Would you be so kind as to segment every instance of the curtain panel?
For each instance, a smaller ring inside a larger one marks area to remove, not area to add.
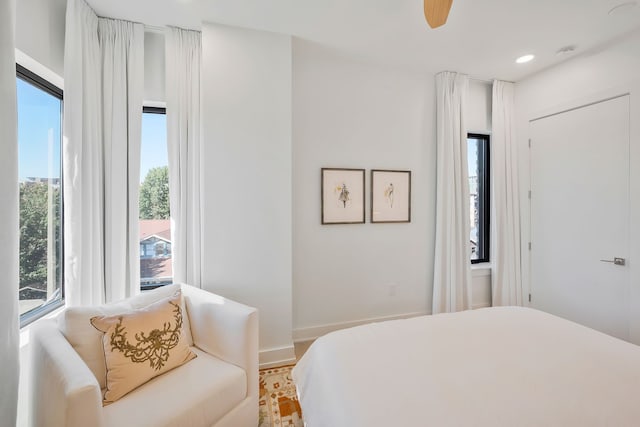
[[[172,229],[173,263],[174,282],[182,282],[201,288],[202,225],[201,198],[202,175],[201,158],[200,99],[202,50],[201,45],[201,33],[177,28],[168,28],[165,34],[166,52],[167,143],[168,147],[170,212]]]
[[[15,0],[0,0],[0,79],[0,129],[2,129],[2,154],[0,158],[0,198],[2,205],[0,213],[0,270],[2,274],[0,284],[0,360],[0,419],[3,425],[11,426],[16,424],[19,374],[19,321],[18,298],[19,272],[19,216],[18,171],[17,114],[15,52]]]
[[[515,133],[514,110],[514,84],[496,80],[493,83],[492,106],[491,174],[491,206],[492,215],[491,219],[492,301],[492,306],[516,305],[521,306],[523,302],[521,251],[520,201],[519,194],[518,162],[519,158]]]
[[[436,166],[437,170],[436,197],[436,229],[432,313],[452,312],[471,309],[470,235],[468,171],[467,160],[467,132],[465,124],[465,115],[468,86],[468,77],[459,73],[442,72],[436,75],[436,112],[437,153]]]
[[[99,18],[84,0],[68,0],[67,7],[65,45],[65,93],[63,135],[63,157],[65,288],[67,305],[95,305],[128,297],[139,291],[138,197],[144,55],[144,29],[142,24]]]
[[[139,247],[139,206],[141,129],[144,77],[144,26],[125,21],[99,18],[98,30],[101,52],[103,116],[102,141],[104,157],[105,251],[105,281],[106,301],[119,300],[137,294],[140,287]]]

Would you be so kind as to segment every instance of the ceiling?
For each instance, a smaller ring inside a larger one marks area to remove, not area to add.
[[[515,81],[568,58],[612,41],[640,28],[640,5],[609,14],[608,10],[630,0],[454,0],[447,24],[435,30],[429,28],[424,18],[422,0],[91,0],[87,0],[99,15],[141,22],[151,26],[171,25],[199,30],[202,22],[213,22],[292,35],[355,58],[396,67],[434,73],[445,70],[464,72],[475,78],[486,79],[496,78]],[[528,64],[515,64],[514,59],[527,53],[533,53],[537,57]],[[558,49],[568,45],[578,46],[573,54],[557,55]]]

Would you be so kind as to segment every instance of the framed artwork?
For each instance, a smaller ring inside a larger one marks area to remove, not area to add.
[[[411,171],[385,170],[371,170],[371,223],[411,222]]]
[[[360,169],[321,168],[321,224],[342,224],[365,223],[365,210],[364,206],[365,192],[365,169]]]

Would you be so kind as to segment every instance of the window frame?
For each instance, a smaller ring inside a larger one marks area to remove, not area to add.
[[[61,241],[60,256],[61,260],[60,271],[60,298],[53,301],[46,302],[40,306],[20,315],[20,329],[43,317],[61,307],[65,305],[65,278],[64,245],[64,206],[63,165],[63,156],[60,152],[61,173],[60,180],[60,237]],[[61,142],[63,138],[64,108],[64,93],[62,89],[28,69],[20,64],[16,63],[16,78],[21,80],[60,100],[60,138]],[[59,149],[62,150],[62,143]]]
[[[478,133],[467,133],[467,140],[472,139],[476,139],[482,141],[478,147],[478,161],[479,165],[478,188],[483,190],[479,196],[479,205],[478,209],[479,215],[478,228],[479,243],[482,242],[481,248],[483,257],[476,259],[471,259],[471,264],[489,263],[490,261],[490,182],[490,135]]]
[[[143,106],[143,115],[144,113],[155,114],[161,114],[166,115],[166,107]]]
[[[161,114],[166,116],[166,107],[145,106],[143,105],[142,113],[155,114]],[[174,283],[173,281],[170,283],[160,283],[146,284],[140,283],[140,288],[141,292],[152,290],[161,287],[170,285]]]

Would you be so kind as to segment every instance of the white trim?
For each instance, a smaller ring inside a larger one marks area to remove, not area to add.
[[[59,88],[64,90],[64,79],[56,73],[51,70],[16,48],[15,50],[16,63],[22,66],[35,74]]]
[[[295,350],[293,345],[288,346],[272,348],[259,351],[259,368],[262,369],[282,366],[295,364],[297,360],[295,354]]]
[[[631,96],[631,92],[626,92],[628,93],[623,93],[612,95],[608,97],[597,100],[590,101],[583,104],[572,107],[567,107],[566,109],[554,112],[538,117],[529,120],[529,123],[543,119],[570,112],[587,107],[627,96]]]
[[[165,101],[161,101],[145,100],[143,103],[143,107],[166,108],[166,103]]]
[[[293,337],[294,343],[303,342],[314,340],[328,333],[338,330],[352,327],[370,323],[409,318],[431,314],[432,313],[420,312],[414,312],[410,313],[364,319],[353,321],[343,322],[296,329],[293,330]]]
[[[492,302],[483,302],[485,303],[472,304],[472,308],[473,310],[483,308],[488,308],[492,306],[491,303]]]
[[[628,83],[603,90],[601,90],[558,103],[550,107],[543,108],[527,114],[527,123],[568,111],[616,98],[627,95],[631,95],[632,91],[632,84]]]

